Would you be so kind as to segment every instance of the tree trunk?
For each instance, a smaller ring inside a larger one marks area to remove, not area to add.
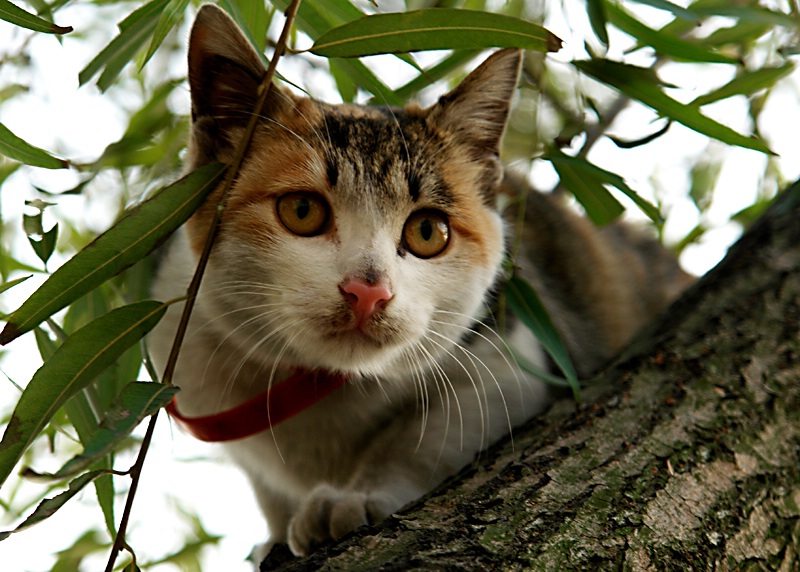
[[[800,182],[790,187],[730,251],[724,261],[702,279],[610,369],[589,383],[580,406],[569,398],[555,404],[549,412],[515,431],[514,440],[500,443],[436,491],[376,526],[364,528],[305,559],[283,559],[274,552],[265,564],[283,571],[327,569],[346,570],[738,570],[800,570],[800,334]]]

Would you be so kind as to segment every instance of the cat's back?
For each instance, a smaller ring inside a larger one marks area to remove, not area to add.
[[[525,224],[514,232],[522,234],[518,242],[520,251],[515,261],[523,277],[529,280],[541,298],[566,344],[579,373],[586,375],[604,364],[627,344],[635,333],[667,309],[668,305],[695,279],[681,269],[675,256],[644,229],[628,223],[614,223],[600,228],[575,213],[561,196],[535,191],[520,177],[508,173],[504,181],[505,191],[522,198],[525,210]]]

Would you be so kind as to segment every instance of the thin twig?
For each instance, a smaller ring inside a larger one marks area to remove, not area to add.
[[[285,50],[289,32],[296,15],[301,0],[294,0],[287,10],[286,15],[286,21],[268,69],[258,88],[259,97],[232,165],[228,168],[221,195],[210,226],[209,232],[194,275],[187,291],[187,298],[181,318],[163,376],[161,380],[163,384],[171,384],[177,362],[178,355],[187,329],[189,320],[199,288],[218,230],[221,217],[227,197],[249,148],[251,140],[258,122],[262,116],[263,108],[271,87],[278,60]]]
[[[176,333],[162,380],[163,384],[171,384],[180,350],[199,288],[218,230],[221,217],[227,197],[249,148],[251,140],[257,125],[271,87],[278,60],[284,54],[289,34],[297,13],[301,0],[293,0],[285,14],[286,20],[269,66],[258,88],[258,100],[243,137],[239,145],[233,162],[228,168],[222,191],[202,253],[187,292],[187,298],[178,328]],[[142,469],[152,438],[158,415],[157,411],[150,419],[137,459],[130,470],[131,484],[117,534],[108,561],[106,572],[112,571],[119,553],[125,544],[125,534]]]

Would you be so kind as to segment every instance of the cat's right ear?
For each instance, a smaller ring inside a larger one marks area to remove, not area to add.
[[[192,105],[193,155],[194,168],[210,161],[221,159],[220,154],[227,148],[234,147],[238,142],[237,137],[253,113],[257,101],[259,87],[266,72],[259,56],[234,21],[222,10],[214,5],[206,4],[199,9],[190,36],[188,63]],[[284,98],[278,87],[274,85],[265,107],[269,115],[277,112]]]

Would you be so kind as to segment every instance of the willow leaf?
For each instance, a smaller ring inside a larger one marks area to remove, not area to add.
[[[39,324],[48,317],[143,258],[159,245],[192,214],[205,198],[217,185],[224,173],[224,166],[216,163],[201,168],[160,191],[154,196],[131,210],[110,229],[101,235],[59,268],[15,311],[6,319],[7,323],[0,335],[0,344],[4,345]]]
[[[663,218],[658,208],[646,200],[627,184],[623,178],[619,175],[601,168],[582,157],[573,157],[556,150],[547,154],[545,158],[551,161],[556,169],[570,168],[579,180],[592,180],[597,183],[611,185],[629,197],[640,209],[646,215],[653,221],[657,223],[663,223]],[[610,222],[620,214],[618,207],[609,202],[609,206],[600,208],[609,213],[606,222]],[[608,201],[608,198],[604,197],[599,201]],[[613,197],[609,197],[618,205],[619,205]]]
[[[168,0],[152,0],[133,12],[119,24],[120,33],[91,61],[80,71],[78,77],[80,85],[84,85],[103,69],[97,85],[103,92],[112,84],[122,70],[133,58],[136,53],[152,36],[159,21],[159,17],[165,8]]]
[[[653,70],[602,59],[595,59],[574,62],[575,66],[584,73],[619,90],[634,99],[652,108],[662,115],[670,118],[700,133],[728,144],[742,147],[768,154],[773,154],[764,141],[754,136],[745,136],[724,125],[702,114],[696,106],[680,103],[664,93],[660,82]]]
[[[532,332],[556,364],[564,374],[575,396],[579,397],[580,388],[577,375],[568,352],[562,340],[539,297],[528,282],[514,274],[506,283],[504,291],[509,307]]]
[[[310,51],[318,55],[329,57],[359,57],[369,55],[443,49],[476,49],[494,47],[514,47],[540,51],[557,51],[561,46],[561,40],[543,27],[521,19],[505,15],[478,11],[442,8],[433,8],[407,12],[369,15],[330,30],[316,40]]]
[[[690,8],[690,9],[685,8],[667,0],[631,0],[634,2],[652,7],[669,12],[677,17],[682,19],[695,25],[699,24],[700,20],[700,16]]]
[[[400,97],[404,99],[408,99],[423,89],[448,76],[455,70],[459,69],[478,54],[479,50],[456,50],[443,60],[430,68],[424,71],[404,85],[397,89],[395,93]]]
[[[139,65],[139,70],[143,69],[146,64],[158,48],[163,42],[167,35],[182,17],[190,0],[170,0],[164,8],[155,28],[146,54]]]
[[[63,405],[86,386],[107,367],[115,362],[123,352],[137,342],[153,328],[166,311],[166,305],[155,301],[143,301],[116,309],[88,324],[68,337],[49,359],[38,369],[20,397],[0,442],[0,487],[7,478],[25,451]]]
[[[771,87],[779,80],[793,71],[795,66],[790,61],[779,67],[766,67],[752,71],[743,72],[726,84],[708,93],[698,97],[689,104],[693,106],[701,106],[730,97],[737,95],[749,95],[757,91]]]
[[[74,29],[70,26],[59,26],[53,23],[28,12],[17,6],[8,0],[0,0],[0,19],[4,20],[12,24],[38,32],[57,34],[67,34]]]
[[[178,387],[149,382],[133,382],[124,388],[119,397],[111,406],[97,430],[84,443],[84,451],[69,461],[55,473],[43,477],[59,480],[71,477],[85,470],[108,454],[137,427],[140,422],[167,404],[178,391]]]
[[[55,158],[43,150],[33,146],[23,140],[10,131],[6,126],[0,123],[0,154],[4,155],[15,160],[28,165],[50,169],[55,169],[68,168],[70,164],[66,160]]]
[[[88,485],[100,477],[109,474],[109,470],[96,470],[80,476],[69,483],[68,490],[61,493],[54,497],[42,501],[37,507],[32,514],[15,529],[11,531],[0,532],[0,541],[4,540],[13,533],[19,532],[37,524],[43,521],[51,516],[68,502],[72,498],[79,493]]]
[[[609,21],[621,30],[644,44],[651,46],[659,53],[683,60],[688,61],[734,64],[740,63],[738,59],[715,52],[702,45],[683,40],[677,37],[652,29],[633,17],[626,11],[614,3],[608,2],[605,7]]]
[[[596,225],[601,226],[611,222],[624,212],[624,208],[610,193],[596,174],[578,162],[578,160],[559,153],[552,153],[548,158],[558,174],[562,184],[572,193],[585,209],[587,215]]]
[[[587,6],[587,11],[592,29],[597,37],[604,46],[608,46],[609,40],[607,30],[607,19],[605,7],[605,0],[586,0]]]
[[[1,293],[29,279],[33,275],[28,275],[0,284],[0,293]]]

